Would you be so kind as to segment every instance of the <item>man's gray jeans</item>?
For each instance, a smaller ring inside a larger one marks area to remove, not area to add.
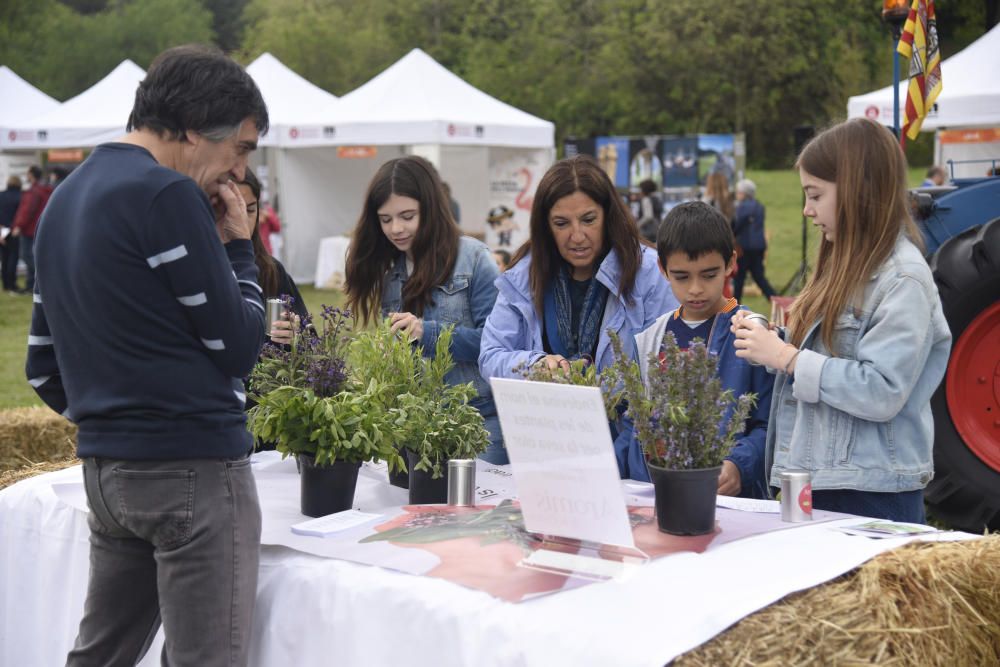
[[[130,461],[87,458],[83,463],[84,480],[90,509],[91,549],[88,593],[76,643],[67,660],[69,666],[134,665],[144,656],[162,620],[166,636],[161,664],[173,666],[245,666],[257,585],[261,513],[249,459],[196,459],[157,461]]]

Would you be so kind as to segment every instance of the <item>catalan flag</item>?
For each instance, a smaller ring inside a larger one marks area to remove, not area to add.
[[[934,0],[913,0],[896,52],[909,60],[909,82],[902,129],[903,136],[912,139],[917,137],[924,119],[942,90],[941,67],[941,57],[936,26]]]

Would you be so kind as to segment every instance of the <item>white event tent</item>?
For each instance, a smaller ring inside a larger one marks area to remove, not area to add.
[[[265,52],[246,67],[246,71],[251,75],[260,90],[268,109],[271,130],[260,141],[260,146],[284,145],[292,140],[289,136],[297,137],[304,133],[308,134],[316,128],[321,132],[321,126],[308,126],[302,122],[317,109],[327,109],[337,101],[337,97],[317,86],[290,69],[270,53]]]
[[[4,100],[0,107],[0,128],[6,132],[6,128],[12,127],[18,122],[46,113],[59,106],[58,101],[33,86],[19,76],[7,66],[0,66],[0,99]]]
[[[123,135],[129,114],[133,106],[136,88],[145,75],[144,70],[130,60],[124,60],[110,73],[91,87],[48,112],[16,122],[0,139],[0,147],[15,149],[78,148],[95,146]]]
[[[943,87],[935,105],[922,124],[921,131],[976,128],[997,129],[992,147],[961,141],[963,133],[939,133],[936,139],[935,160],[940,165],[947,159],[971,159],[979,157],[1000,157],[1000,23],[962,51],[942,61],[941,72]],[[891,85],[869,93],[849,98],[847,108],[848,118],[867,117],[890,126],[893,124],[893,88]],[[904,79],[899,83],[900,119],[901,124],[909,80]],[[963,168],[956,168],[956,176],[982,176],[986,167],[970,166],[967,174]],[[901,67],[905,73],[908,64],[901,61]],[[982,155],[984,150],[991,155]]]
[[[285,230],[286,268],[297,281],[314,278],[320,238],[336,235],[349,235],[358,218],[367,184],[379,166],[388,159],[407,154],[420,154],[436,165],[461,206],[463,231],[480,234],[485,231],[485,216],[495,199],[490,190],[499,163],[520,159],[545,168],[554,156],[554,125],[489,96],[456,76],[420,49],[415,49],[380,74],[328,106],[302,109],[300,120],[277,138],[278,148],[269,167],[276,183]]]
[[[23,121],[50,111],[59,106],[59,102],[33,86],[19,76],[7,66],[0,66],[0,113],[0,147],[4,147],[9,142],[17,137],[16,131],[11,129]],[[0,160],[0,187],[4,187],[7,178],[12,175],[22,175],[28,167],[39,162],[37,154],[33,151],[15,151],[4,148]]]

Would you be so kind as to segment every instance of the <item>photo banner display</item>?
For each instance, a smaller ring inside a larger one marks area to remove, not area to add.
[[[490,249],[507,251],[511,254],[528,239],[530,215],[534,194],[538,183],[552,162],[550,150],[532,149],[502,148],[493,147],[489,153],[489,206],[486,212],[486,242]]]
[[[631,197],[637,196],[643,181],[652,180],[667,206],[697,198],[709,175],[718,172],[725,176],[733,190],[737,181],[744,176],[746,162],[744,134],[653,135],[638,137],[618,136],[583,139],[567,138],[564,142],[564,155],[568,158],[581,153],[594,156],[622,194]]]

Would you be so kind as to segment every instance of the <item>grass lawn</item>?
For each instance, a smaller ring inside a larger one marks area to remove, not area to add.
[[[801,192],[797,173],[791,170],[773,171],[759,171],[751,170],[748,175],[757,185],[759,199],[767,208],[766,227],[770,236],[770,245],[766,266],[768,279],[776,289],[781,290],[795,273],[801,261],[802,220],[801,215]],[[26,382],[24,374],[24,364],[32,301],[28,296],[10,296],[6,293],[0,293],[0,409],[41,404],[34,392]],[[316,290],[309,286],[300,286],[301,292],[310,312],[318,313],[322,304],[340,306],[344,297],[338,291]],[[770,308],[762,296],[744,294],[744,303],[752,309],[765,314],[770,314]],[[807,230],[808,247],[807,260],[812,265],[818,236],[810,224]],[[910,186],[917,186],[922,180],[925,168],[913,168],[910,172]],[[752,281],[748,278],[747,286],[753,291]]]

